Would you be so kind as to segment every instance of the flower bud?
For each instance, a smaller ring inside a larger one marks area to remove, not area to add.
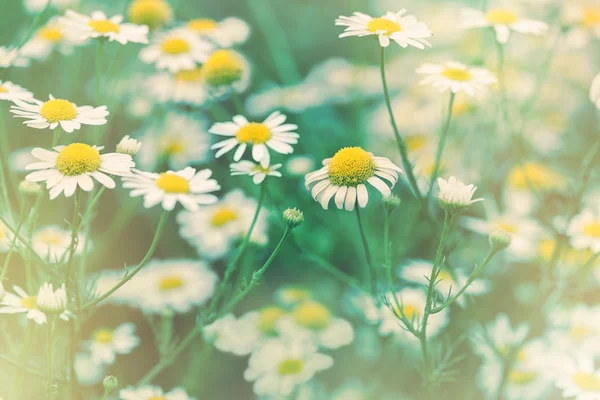
[[[105,394],[109,394],[117,390],[119,385],[118,379],[115,376],[109,375],[103,379],[102,383],[104,387],[105,391]]]
[[[40,194],[42,193],[42,188],[40,184],[34,182],[26,181],[28,180],[24,180],[20,182],[19,187],[19,191],[23,197],[36,197]]]
[[[505,249],[510,245],[511,241],[511,235],[505,231],[501,229],[496,228],[490,232],[489,236],[489,240],[492,252],[497,252],[501,251]]]
[[[304,222],[304,218],[303,213],[299,210],[295,208],[289,208],[283,212],[283,218],[288,227],[292,229],[300,225]]]
[[[389,195],[389,196],[383,198],[382,202],[385,210],[389,213],[390,213],[401,205],[401,199],[397,196],[393,195]]]
[[[54,292],[52,284],[46,282],[41,287],[36,298],[36,307],[42,312],[46,314],[60,314],[66,311],[67,301],[66,289],[64,284]]]
[[[140,148],[142,143],[139,141],[130,137],[129,135],[125,135],[122,139],[118,144],[116,148],[116,152],[122,154],[127,154],[133,157],[137,154]]]

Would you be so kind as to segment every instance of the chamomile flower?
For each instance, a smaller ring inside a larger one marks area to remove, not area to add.
[[[15,100],[13,105],[10,110],[18,118],[23,118],[27,120],[23,123],[31,128],[42,129],[47,128],[54,129],[60,125],[61,128],[70,133],[81,128],[81,125],[104,125],[107,121],[105,117],[109,115],[109,113],[106,106],[95,107],[89,106],[79,106],[65,99],[57,99],[50,95],[48,101],[44,102],[34,99],[27,101]]]
[[[286,163],[285,168],[288,173],[295,176],[303,176],[305,175],[314,169],[315,163],[312,157],[307,156],[303,155],[289,157]]]
[[[92,362],[91,355],[86,352],[80,352],[75,355],[74,364],[75,373],[78,382],[82,385],[94,385],[100,383],[106,375],[106,366]]]
[[[213,97],[218,97],[229,94],[233,91],[240,93],[244,92],[248,87],[250,83],[250,66],[246,58],[236,51],[229,49],[220,49],[213,52],[203,64],[201,68],[203,81],[205,86]]]
[[[23,3],[25,8],[29,13],[34,14],[38,13],[43,11],[49,2],[51,7],[59,9],[65,9],[69,7],[73,7],[79,4],[80,0],[24,0]]]
[[[203,63],[207,60],[210,53],[214,50],[214,46],[210,43],[204,40],[198,38],[192,33],[187,30],[181,29],[175,29],[164,33],[158,34],[151,44],[149,45],[140,52],[140,59],[147,64],[155,64],[156,68],[160,70],[167,70],[173,73],[183,70],[192,70],[199,64]]]
[[[590,99],[595,105],[599,110],[600,108],[600,74],[598,74],[594,79],[591,86],[590,93]],[[0,94],[0,99],[1,97],[1,92]]]
[[[56,146],[53,151],[37,148],[32,151],[32,155],[41,161],[27,166],[27,170],[36,170],[26,176],[26,180],[33,182],[46,182],[46,186],[50,191],[50,199],[54,199],[62,193],[67,197],[71,197],[78,187],[87,192],[92,191],[94,184],[92,177],[105,187],[112,189],[116,186],[114,180],[108,175],[125,176],[131,175],[131,169],[136,165],[128,154],[111,153],[99,154],[103,147],[92,146],[82,143],[74,143],[66,146]]]
[[[559,309],[554,311],[549,315],[549,319],[553,326],[549,334],[553,342],[553,347],[563,352],[573,353],[584,352],[589,355],[600,356],[600,321],[598,317],[600,316],[600,308],[596,306],[588,306],[583,304],[579,304],[572,307]]]
[[[102,11],[95,11],[89,17],[78,13],[72,10],[67,10],[64,17],[62,17],[58,20],[65,26],[65,31],[82,40],[90,38],[97,39],[107,39],[110,41],[115,41],[123,45],[129,42],[146,44],[148,42],[148,27],[144,25],[137,25],[129,23],[123,23],[123,18],[120,14],[110,18]]]
[[[508,355],[513,351],[520,348],[525,340],[529,331],[529,324],[522,323],[513,328],[507,314],[498,314],[495,319],[484,326],[477,326],[469,336],[474,352],[487,359],[492,358],[497,358],[498,354],[503,355]]]
[[[293,307],[299,304],[312,299],[313,295],[310,290],[300,286],[290,285],[280,286],[275,292],[274,295],[275,302],[287,308]]]
[[[181,103],[199,106],[203,105],[209,98],[209,94],[205,85],[201,66],[190,70],[182,70],[175,73],[165,72],[161,72],[149,78],[148,90],[152,96],[162,103],[172,102],[177,103]]]
[[[169,211],[174,209],[177,202],[181,203],[188,211],[198,211],[201,205],[208,205],[217,202],[217,197],[210,193],[221,189],[216,180],[210,178],[212,171],[205,169],[198,171],[190,167],[177,171],[168,171],[161,174],[134,170],[132,175],[123,178],[123,188],[132,189],[130,193],[131,197],[144,196],[144,208],[150,208],[160,203],[162,208]]]
[[[170,391],[166,392],[161,388],[157,386],[144,385],[137,388],[133,387],[128,387],[119,391],[119,399],[124,400],[159,400],[157,399],[166,400],[195,400],[195,398],[191,397],[181,388],[175,388]]]
[[[496,31],[496,40],[503,44],[507,43],[510,36],[510,32],[513,31],[524,34],[542,35],[546,33],[548,29],[548,25],[544,22],[522,18],[513,10],[504,8],[494,8],[484,12],[477,10],[468,8],[461,11],[461,24],[464,29],[491,27]]]
[[[334,22],[338,26],[346,26],[345,31],[338,37],[361,36],[377,35],[380,46],[385,47],[389,46],[391,39],[404,48],[411,46],[421,49],[431,46],[426,39],[432,36],[432,32],[428,28],[426,24],[417,20],[413,15],[406,15],[407,10],[403,9],[396,13],[392,12],[388,12],[381,17],[375,18],[360,12],[355,12],[352,17],[341,16]]]
[[[566,45],[572,48],[580,49],[590,44],[591,41],[600,39],[600,5],[595,1],[591,0],[567,1],[563,7],[563,16],[564,24],[568,25],[570,29],[566,32],[564,41]]]
[[[45,324],[47,321],[47,315],[38,308],[38,304],[37,295],[30,295],[22,289],[16,285],[12,287],[16,294],[7,292],[0,304],[0,314],[17,314],[22,313],[26,314],[26,317],[39,325]],[[68,321],[71,314],[67,311],[63,311],[60,315],[60,319]]]
[[[208,325],[203,328],[202,333],[205,341],[215,346],[219,351],[229,353],[240,356],[250,354],[256,347],[260,334],[256,323],[249,324],[243,321],[244,317],[238,320],[231,314],[227,314]]]
[[[127,14],[130,21],[136,24],[146,25],[153,30],[172,21],[173,17],[173,10],[167,0],[133,0],[129,6]]]
[[[8,81],[4,81],[0,80],[0,100],[7,100],[12,101],[16,100],[29,101],[33,99],[33,95],[31,92],[20,86]]]
[[[94,363],[104,365],[113,365],[117,354],[130,354],[140,343],[140,339],[135,333],[135,325],[131,323],[124,323],[114,328],[99,328],[93,331],[89,340],[82,342],[83,348],[90,352],[91,358]]]
[[[217,135],[231,137],[215,144],[210,148],[217,149],[215,157],[218,158],[237,147],[233,157],[236,162],[241,159],[248,146],[252,147],[252,158],[264,167],[268,167],[270,163],[270,150],[282,154],[290,154],[294,151],[292,145],[297,143],[299,135],[295,132],[298,126],[294,124],[285,124],[287,117],[279,112],[274,112],[265,120],[261,123],[257,122],[249,122],[243,115],[235,115],[232,122],[218,123],[214,124],[209,130],[210,133]]]
[[[600,251],[600,208],[596,209],[589,208],[584,210],[572,220],[568,228],[567,233],[569,235],[571,244],[575,249],[590,249],[595,253]]]
[[[236,242],[245,236],[250,226],[256,210],[257,203],[255,199],[247,198],[241,190],[233,190],[216,203],[202,208],[194,212],[182,210],[177,216],[177,220],[180,226],[180,234],[188,243],[196,248],[199,254],[208,259],[217,259],[226,255]],[[250,241],[255,244],[262,245],[267,244],[267,214],[264,210],[259,215],[251,236]],[[210,232],[209,236],[205,232]]]
[[[281,173],[277,171],[283,164],[276,164],[265,167],[247,160],[242,160],[241,162],[235,163],[230,164],[230,170],[232,176],[242,175],[246,175],[251,176],[254,184],[258,185],[262,183],[267,176],[282,177]]]
[[[198,18],[188,21],[185,26],[189,30],[195,33],[201,37],[207,38],[215,43],[221,48],[228,48],[245,43],[250,35],[250,28],[246,22],[238,18],[230,17],[220,21],[216,21],[212,19]]]
[[[122,154],[127,154],[132,157],[136,156],[142,146],[141,142],[135,139],[130,137],[129,135],[125,135],[117,145],[116,148],[116,152]]]
[[[46,60],[55,50],[62,54],[68,55],[72,53],[74,47],[85,43],[86,39],[78,37],[70,31],[65,29],[66,28],[57,18],[53,18],[41,28],[25,43],[21,49],[21,54],[27,57],[38,60]]]
[[[58,263],[66,259],[71,245],[71,230],[63,229],[55,225],[51,225],[40,228],[33,232],[31,244],[36,253],[47,260],[52,263]],[[85,243],[85,239],[83,235],[79,233],[77,240],[75,255],[80,255],[86,247]]]
[[[484,198],[472,199],[477,187],[471,184],[467,185],[456,179],[456,178],[452,176],[447,180],[438,177],[439,192],[437,196],[443,208],[444,208],[450,212],[455,212],[465,208],[472,204],[483,200]]]
[[[422,85],[430,84],[441,92],[449,90],[454,94],[462,92],[474,97],[476,94],[497,81],[496,77],[489,71],[483,68],[469,67],[463,64],[456,62],[449,62],[443,65],[433,64],[424,64],[418,68],[416,72],[427,76],[419,83]]]
[[[25,147],[14,150],[9,154],[8,159],[8,163],[10,170],[16,173],[20,174],[27,173],[27,165],[34,163],[38,161],[31,153],[34,147]]]
[[[67,299],[66,288],[64,284],[55,290],[54,289],[52,284],[45,282],[40,288],[36,297],[36,305],[39,310],[47,315],[63,314],[66,310],[67,304]]]
[[[571,358],[563,359],[560,363],[556,363],[557,372],[557,378],[555,382],[556,387],[561,390],[564,397],[572,398],[576,400],[594,400],[600,398],[600,370],[596,369],[594,359],[586,354],[576,354]]]
[[[19,51],[18,49],[0,46],[0,68],[19,67],[27,67],[30,63],[29,59],[24,57]]]
[[[366,206],[369,198],[366,183],[371,185],[386,197],[392,193],[390,187],[394,186],[398,179],[398,175],[402,170],[385,157],[377,157],[359,147],[347,147],[341,149],[331,158],[323,160],[323,167],[317,171],[307,174],[305,178],[305,185],[315,200],[319,202],[324,209],[328,208],[329,201],[335,196],[335,203],[338,209],[353,210],[357,202],[362,209]]]
[[[333,360],[330,356],[319,353],[314,345],[304,342],[294,342],[290,343],[280,340],[272,339],[254,352],[250,358],[249,365],[244,374],[244,378],[248,381],[254,381],[253,389],[255,394],[259,396],[288,396],[300,385],[311,379],[318,372],[330,368],[333,364]]]

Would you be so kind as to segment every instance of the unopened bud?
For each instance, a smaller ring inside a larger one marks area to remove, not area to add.
[[[20,182],[19,187],[19,191],[23,196],[28,197],[35,197],[39,195],[42,191],[42,188],[40,184],[34,182],[26,181],[28,180],[24,180]]]
[[[122,139],[119,143],[116,148],[116,153],[127,154],[133,157],[137,154],[141,146],[141,142],[126,135]]]
[[[385,210],[388,212],[391,212],[397,208],[401,205],[401,199],[397,196],[393,195],[389,195],[389,196],[383,198],[382,202]]]
[[[119,384],[118,380],[115,376],[109,375],[103,379],[102,383],[104,387],[105,391],[105,394],[109,394],[113,392],[118,389]]]
[[[497,252],[501,251],[505,249],[510,245],[511,241],[511,235],[505,231],[501,229],[495,229],[490,232],[489,236],[489,240],[491,248],[493,252]]]
[[[304,218],[303,213],[299,210],[295,208],[289,208],[283,212],[283,218],[285,223],[292,229],[300,225],[304,222]]]

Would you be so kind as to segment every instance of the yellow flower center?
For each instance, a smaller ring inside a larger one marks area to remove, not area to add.
[[[160,142],[160,147],[164,155],[175,155],[181,153],[185,150],[185,146],[179,138],[167,137],[163,137]]]
[[[60,42],[63,36],[60,29],[48,27],[44,27],[38,32],[38,36],[44,39],[54,43]]]
[[[89,145],[81,143],[74,143],[65,147],[59,154],[56,160],[56,169],[62,174],[68,176],[76,176],[97,171],[100,167],[101,163],[101,158],[97,149]]]
[[[217,27],[217,22],[211,19],[194,19],[190,21],[189,21],[187,25],[189,29],[190,29],[197,32],[210,31],[215,30]]]
[[[149,400],[166,400],[166,398],[162,396],[153,396],[149,398],[147,399]]]
[[[518,17],[516,13],[510,10],[506,9],[496,9],[488,11],[486,15],[486,19],[492,24],[498,24],[505,25],[514,23],[518,21]]]
[[[173,38],[171,39],[166,39],[161,43],[161,47],[164,53],[175,55],[183,54],[189,51],[190,47],[187,41],[179,38]]]
[[[517,226],[514,224],[508,221],[502,220],[498,220],[494,222],[494,226],[508,233],[513,234],[514,234],[518,232]]]
[[[569,247],[560,251],[560,259],[564,261],[564,264],[572,266],[579,266],[585,264],[593,256],[593,252],[589,249],[584,249],[580,250]],[[547,262],[550,262],[556,250],[556,241],[552,239],[544,239],[540,241],[539,250],[539,254],[542,259]]]
[[[574,384],[584,391],[600,391],[600,378],[592,374],[580,372],[573,375],[572,377]]]
[[[40,238],[41,241],[49,245],[56,245],[60,244],[62,240],[61,236],[55,233],[44,233]]]
[[[5,239],[7,237],[5,229],[5,227],[0,224],[0,240]]]
[[[177,289],[183,286],[184,284],[183,280],[180,277],[172,275],[170,276],[164,276],[160,278],[159,283],[159,289],[162,291],[168,291],[172,290]]]
[[[218,227],[222,227],[230,222],[234,221],[238,219],[238,215],[234,209],[224,207],[218,209],[212,216],[211,221],[211,225]]]
[[[564,187],[566,183],[566,179],[563,175],[556,172],[541,164],[531,162],[513,167],[508,176],[508,184],[515,189],[523,189],[530,190],[532,186],[534,189],[559,190]]]
[[[55,123],[62,121],[69,121],[75,119],[77,116],[77,111],[74,105],[70,102],[66,100],[60,99],[54,99],[46,102],[41,106],[40,111],[41,116],[45,118],[48,122]]]
[[[582,231],[585,235],[590,236],[597,239],[600,239],[600,220],[598,220],[587,224],[582,227]]]
[[[459,68],[445,68],[440,74],[445,77],[451,80],[462,82],[469,81],[472,79],[472,75],[468,70]]]
[[[592,331],[586,327],[581,325],[576,325],[571,328],[570,332],[571,336],[578,340],[581,340],[591,335]]]
[[[389,36],[394,33],[402,30],[402,27],[397,23],[393,21],[383,18],[374,18],[368,23],[367,27],[369,31],[375,33],[378,31],[385,31],[385,35]]]
[[[94,342],[102,343],[106,344],[107,343],[111,343],[113,339],[113,334],[112,330],[108,329],[99,329],[94,332],[92,336]]]
[[[271,137],[271,132],[269,128],[264,124],[251,122],[240,128],[236,134],[236,138],[242,143],[261,144],[266,143]]]
[[[300,325],[309,329],[320,330],[327,327],[332,317],[328,309],[321,304],[313,301],[309,301],[300,305],[293,311],[292,315],[295,321]]]
[[[536,374],[532,372],[521,371],[517,370],[514,370],[510,373],[509,377],[509,381],[514,384],[521,385],[523,385],[531,383],[536,378]]]
[[[447,282],[445,283],[450,283],[454,282],[454,279],[452,275],[448,270],[444,269],[443,269],[439,272],[438,276],[438,280],[442,280]]]
[[[299,359],[286,359],[281,362],[278,369],[280,375],[295,375],[301,373],[304,368],[304,361]]]
[[[203,72],[202,68],[198,67],[190,70],[184,70],[180,71],[175,74],[175,80],[179,82],[196,82],[200,81],[203,77]]]
[[[156,186],[163,190],[164,192],[172,194],[184,194],[189,193],[190,187],[189,182],[184,178],[176,174],[172,173],[162,173],[156,181]]]
[[[215,87],[224,86],[228,86],[240,80],[242,77],[244,69],[244,64],[240,56],[230,50],[222,49],[213,52],[207,61],[203,64],[203,72],[206,83],[211,86]]]
[[[310,292],[306,290],[298,288],[286,288],[281,290],[281,296],[287,301],[291,302],[296,303],[310,299]]]
[[[372,156],[360,147],[348,147],[339,150],[331,160],[328,167],[329,179],[334,185],[355,187],[366,182],[370,178],[374,175],[375,169],[375,163]]]
[[[410,152],[414,152],[423,149],[429,142],[428,138],[424,135],[418,134],[419,135],[414,135],[407,137],[405,141],[406,143],[407,150]]]
[[[0,85],[0,93],[2,93],[9,92],[7,91],[9,90],[4,87]]]
[[[581,24],[586,28],[593,28],[597,25],[600,24],[600,8],[594,8],[590,7],[584,9],[584,13]]]
[[[115,33],[119,33],[120,29],[118,25],[115,24],[108,20],[90,20],[88,23],[89,26],[99,33],[108,33],[110,32]]]
[[[258,327],[261,332],[267,335],[272,335],[276,334],[275,326],[278,320],[285,314],[285,310],[279,307],[275,306],[271,306],[261,309],[259,316]]]
[[[29,310],[33,310],[37,309],[37,297],[35,296],[28,296],[30,297],[25,297],[21,299],[21,303],[22,307],[27,309]]]
[[[162,0],[134,0],[129,7],[128,12],[129,19],[134,23],[144,25],[148,25],[150,29],[154,29],[162,25],[172,17],[172,9],[166,1]]]
[[[403,312],[403,314],[407,317],[406,318],[410,320],[414,318],[416,318],[415,319],[419,317],[420,313],[419,309],[414,305],[406,304],[401,304],[402,308],[402,312],[401,313],[394,301],[393,303],[393,307],[394,311],[397,316],[401,316]]]

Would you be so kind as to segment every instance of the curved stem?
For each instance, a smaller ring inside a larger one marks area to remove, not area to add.
[[[385,65],[385,48],[381,46],[380,70],[384,93],[385,100],[391,124],[403,165],[406,174],[411,188],[415,197],[420,199],[422,196],[419,188],[408,156],[408,152],[406,144],[399,132],[393,112],[386,78]]]
[[[438,176],[443,153],[445,146],[448,131],[451,123],[453,106],[455,98],[455,93],[451,92],[450,95],[445,121],[440,134],[440,137],[437,149],[434,167],[430,180],[427,195],[428,199],[431,195],[434,184]]]
[[[33,248],[28,241],[24,239],[19,235],[15,235],[22,244],[33,254],[46,266],[48,266],[48,263],[45,258],[44,258],[37,253]],[[11,227],[6,220],[1,216],[0,215],[0,220],[9,231],[14,235],[16,230]]]
[[[81,191],[78,187],[75,192],[74,199],[73,216],[72,221],[71,242],[69,248],[67,264],[66,270],[64,278],[67,287],[71,288],[75,288],[76,297],[78,302],[79,297],[78,282],[71,286],[71,277],[74,257],[77,246],[78,248],[79,220],[79,209],[80,203]]]
[[[21,210],[15,232],[11,241],[9,249],[4,261],[2,269],[0,273],[0,282],[5,278],[8,271],[8,267],[18,239],[19,234],[24,223],[26,219],[27,212],[29,208],[27,204],[24,204]]]
[[[375,294],[375,291],[372,273],[374,269],[371,255],[367,239],[365,233],[361,218],[359,209],[360,207],[356,204],[356,214],[361,238],[364,249],[366,259],[367,263],[367,267],[365,270],[365,279],[370,290],[371,294]]]
[[[100,106],[102,101],[101,96],[101,73],[102,63],[103,49],[105,40],[103,38],[99,38],[98,41],[96,56],[95,84],[97,106]]]

